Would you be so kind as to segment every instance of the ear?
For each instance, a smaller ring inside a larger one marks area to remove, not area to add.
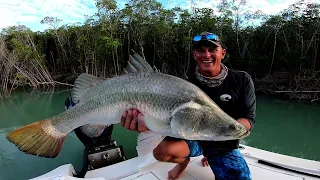
[[[194,49],[192,52],[194,60],[196,59],[196,51]]]
[[[221,51],[222,59],[225,57],[226,53],[226,49],[222,48],[222,53]]]

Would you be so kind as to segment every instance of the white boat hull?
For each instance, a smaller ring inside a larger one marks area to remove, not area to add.
[[[251,171],[253,180],[257,179],[258,180],[307,180],[320,179],[320,162],[287,156],[243,145],[240,146],[245,147],[240,149]],[[172,169],[175,165],[174,163],[159,162],[153,158],[152,153],[145,157],[137,157],[109,166],[87,172],[84,179],[93,180],[129,180],[133,179],[138,180],[166,180],[168,171]],[[202,167],[201,162],[202,156],[191,158],[189,165],[180,177],[179,180],[214,180],[214,175],[209,167]],[[70,163],[59,167],[41,176],[37,177],[31,180],[63,180],[75,180],[81,178],[76,178],[71,174],[75,173],[73,166]],[[284,169],[267,165],[260,161],[271,163],[291,170]],[[294,172],[296,171],[302,172],[303,173]]]

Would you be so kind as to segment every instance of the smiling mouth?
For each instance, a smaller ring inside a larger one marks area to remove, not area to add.
[[[204,61],[200,61],[203,63],[213,63],[215,61],[211,60],[208,60]]]

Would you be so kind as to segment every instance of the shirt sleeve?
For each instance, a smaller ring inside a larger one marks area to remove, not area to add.
[[[254,84],[251,77],[248,73],[245,73],[245,77],[243,90],[242,93],[243,107],[242,111],[244,114],[243,113],[243,118],[247,118],[248,119],[251,126],[251,127],[250,131],[254,126],[256,121],[256,100]]]

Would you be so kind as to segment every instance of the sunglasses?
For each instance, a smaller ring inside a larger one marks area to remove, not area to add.
[[[218,36],[214,34],[210,33],[211,34],[202,35],[198,35],[193,38],[193,41],[196,41],[194,42],[199,41],[205,39],[210,40],[219,41]]]

